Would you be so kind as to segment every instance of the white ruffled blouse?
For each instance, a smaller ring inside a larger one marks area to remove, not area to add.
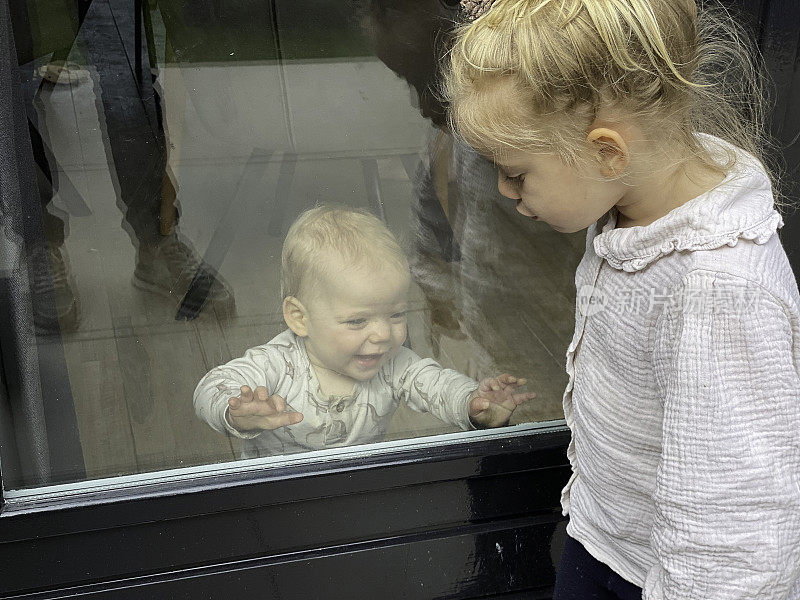
[[[784,223],[774,207],[769,179],[753,157],[740,153],[739,166],[718,187],[690,201],[647,226],[616,229],[616,208],[588,229],[585,254],[576,272],[577,299],[575,332],[565,360],[569,380],[563,399],[565,418],[573,434],[567,453],[574,472],[562,493],[562,508],[570,517],[567,532],[582,543],[593,556],[644,590],[643,600],[800,600],[800,299],[796,280],[776,231]]]

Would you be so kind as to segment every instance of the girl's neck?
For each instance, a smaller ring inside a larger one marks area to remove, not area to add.
[[[624,228],[636,226],[647,226],[682,205],[714,188],[724,180],[725,174],[720,170],[696,162],[676,169],[666,176],[652,175],[642,177],[638,183],[632,182],[630,189],[616,205],[618,212],[616,228]]]

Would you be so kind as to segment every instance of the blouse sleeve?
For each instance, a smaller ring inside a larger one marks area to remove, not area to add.
[[[237,430],[226,419],[229,398],[239,396],[241,387],[246,385],[253,389],[263,385],[271,395],[278,387],[281,373],[287,371],[291,366],[276,348],[268,344],[248,349],[244,356],[212,369],[202,378],[196,387],[193,400],[197,416],[208,423],[214,429],[222,433],[226,432],[243,439],[250,439],[258,436],[260,432],[245,433]]]
[[[655,332],[653,363],[663,397],[662,452],[653,494],[655,517],[650,539],[657,561],[646,577],[643,600],[784,600],[800,581],[800,492],[800,344],[785,303],[751,281],[723,273],[695,271],[686,276],[676,301],[663,312]]]

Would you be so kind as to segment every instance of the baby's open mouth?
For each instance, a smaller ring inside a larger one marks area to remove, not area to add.
[[[379,354],[365,354],[355,355],[355,359],[358,364],[364,367],[369,367],[377,365],[380,361],[383,356],[383,352]]]

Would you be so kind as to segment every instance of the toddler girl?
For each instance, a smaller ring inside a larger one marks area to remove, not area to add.
[[[478,18],[457,30],[443,85],[454,127],[466,141],[498,165],[500,192],[516,203],[517,212],[567,233],[588,227],[586,251],[576,273],[577,301],[575,332],[565,359],[569,380],[563,399],[565,417],[573,436],[567,452],[574,473],[561,494],[568,536],[556,579],[555,599],[642,598],[649,600],[800,599],[800,300],[796,280],[776,232],[783,224],[762,159],[763,124],[758,81],[742,37],[721,12],[698,11],[693,0],[496,0],[464,4]]]
[[[279,454],[382,441],[401,399],[420,412],[430,412],[442,421],[465,429],[505,426],[517,405],[534,398],[536,393],[515,392],[526,381],[507,374],[477,382],[430,359],[423,359],[402,345],[406,338],[406,315],[411,278],[406,258],[390,231],[372,214],[331,207],[317,207],[301,215],[289,230],[283,246],[281,280],[284,319],[289,328],[266,344],[249,349],[244,356],[210,371],[197,385],[193,401],[198,416],[216,430],[242,438],[242,458]]]

